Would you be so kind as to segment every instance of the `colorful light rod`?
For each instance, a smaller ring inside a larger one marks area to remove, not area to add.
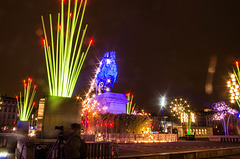
[[[126,96],[127,96],[127,100],[129,100],[129,102],[127,104],[127,111],[126,109],[127,113],[126,111],[127,114],[132,114],[134,111],[136,104],[135,102],[133,105],[133,100],[134,96],[129,93],[127,93]]]
[[[85,59],[93,40],[90,40],[89,44],[85,52],[81,52],[82,48],[83,41],[87,30],[87,24],[82,32],[82,24],[86,6],[88,0],[80,0],[82,1],[75,0],[73,11],[71,13],[71,0],[68,0],[68,4],[67,15],[66,21],[64,21],[65,16],[64,9],[64,0],[61,0],[61,13],[58,13],[58,27],[56,37],[56,44],[54,40],[52,21],[52,16],[53,15],[49,14],[50,26],[50,40],[48,40],[44,20],[42,15],[42,22],[44,33],[45,39],[43,39],[43,44],[45,53],[46,65],[47,70],[50,93],[50,95],[54,96],[67,97],[71,97],[73,93],[75,86]]]
[[[28,78],[26,84],[26,80],[23,80],[24,88],[24,95],[22,100],[22,95],[20,91],[20,99],[17,95],[16,97],[18,106],[19,116],[20,121],[28,121],[31,114],[33,108],[35,104],[35,102],[33,102],[36,92],[36,87],[38,86],[34,85],[33,87],[32,94],[31,91],[32,79],[30,78]]]

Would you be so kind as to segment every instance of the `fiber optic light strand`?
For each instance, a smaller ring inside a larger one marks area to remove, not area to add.
[[[75,0],[74,4],[73,11],[71,11],[71,0],[68,0],[67,14],[64,13],[64,9],[65,1],[63,0],[61,2],[61,11],[58,15],[57,28],[56,38],[54,41],[53,26],[52,17],[49,13],[50,27],[50,42],[47,36],[46,29],[43,16],[41,16],[44,34],[43,44],[44,48],[46,63],[50,93],[50,95],[54,96],[67,97],[71,97],[73,93],[76,83],[89,50],[92,44],[93,40],[90,40],[89,44],[85,52],[81,51],[88,25],[86,24],[82,31],[82,25],[86,8],[87,0],[80,0],[82,1]],[[68,15],[66,19],[64,15]]]

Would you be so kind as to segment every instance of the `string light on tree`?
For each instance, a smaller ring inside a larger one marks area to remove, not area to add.
[[[190,108],[190,105],[188,101],[181,98],[176,98],[171,102],[170,109],[173,117],[178,117],[179,120],[180,118],[181,123],[183,123],[185,124],[185,128],[186,134],[191,134],[191,123],[194,122],[195,122],[195,115]]]
[[[239,93],[240,95],[239,88],[239,84],[237,82],[237,78],[235,74],[231,74],[230,77],[232,77],[228,80],[227,85],[228,89],[229,87],[230,99],[231,103],[233,103],[237,102],[238,105],[240,101],[239,100]]]

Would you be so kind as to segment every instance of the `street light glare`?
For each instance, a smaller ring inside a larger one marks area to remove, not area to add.
[[[166,104],[166,97],[164,96],[162,96],[160,102],[161,107],[164,107]]]

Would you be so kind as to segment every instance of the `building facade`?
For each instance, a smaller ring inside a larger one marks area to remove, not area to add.
[[[11,128],[12,127],[16,124],[18,116],[18,109],[17,102],[16,98],[11,97],[7,97],[6,95],[4,96],[0,96],[0,127],[4,127],[6,126]]]

